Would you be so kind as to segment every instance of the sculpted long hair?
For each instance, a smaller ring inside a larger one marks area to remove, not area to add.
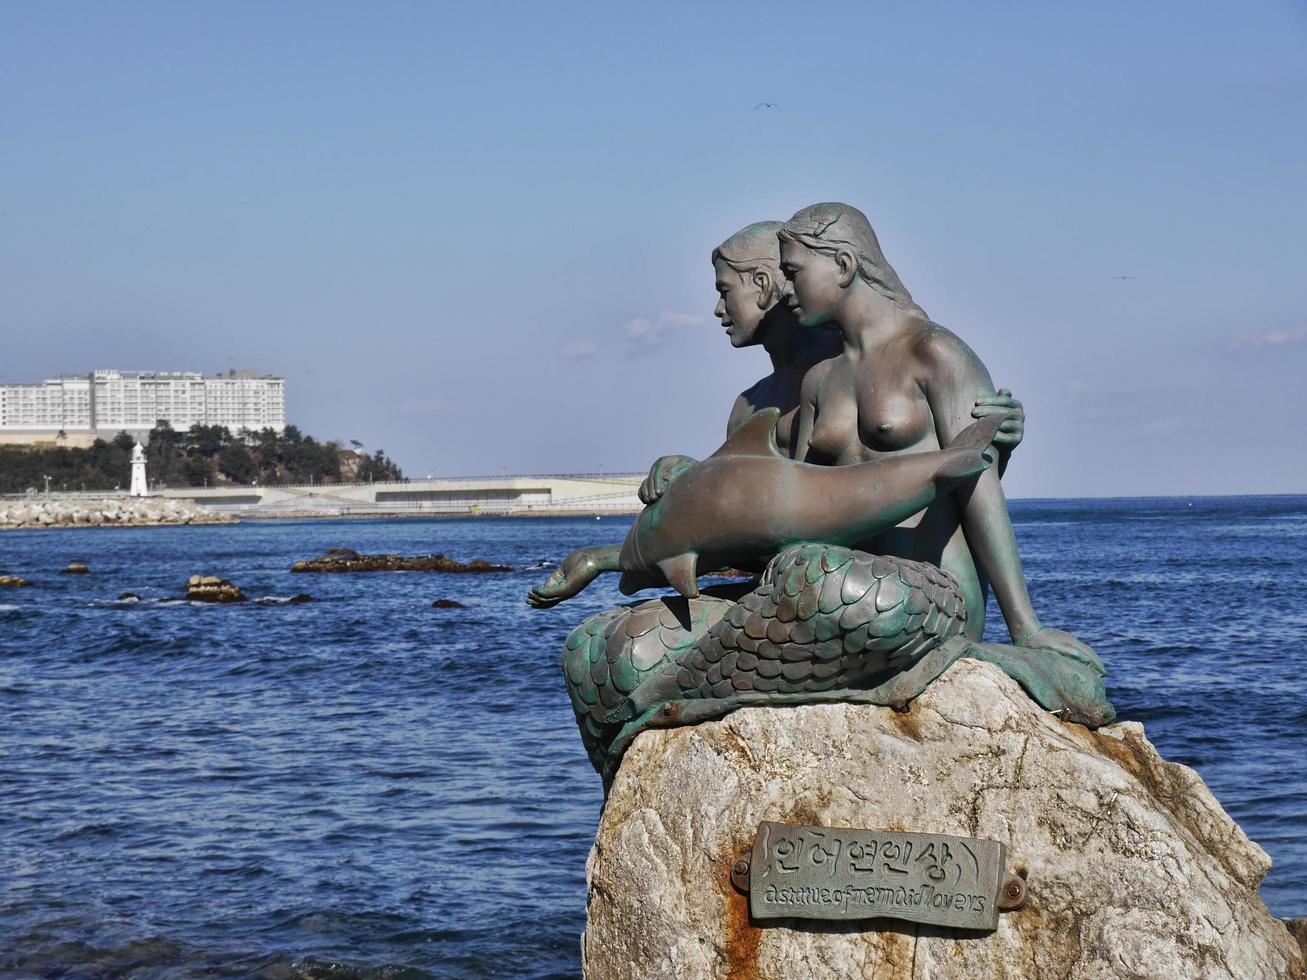
[[[712,252],[712,262],[722,261],[733,270],[746,276],[758,271],[767,272],[772,284],[772,292],[769,301],[771,305],[783,302],[789,292],[789,284],[780,267],[779,240],[778,236],[783,224],[778,221],[764,221],[748,225],[728,238]]]
[[[846,249],[856,257],[858,276],[897,306],[909,313],[927,319],[925,312],[916,304],[892,267],[885,258],[868,219],[860,210],[844,203],[828,202],[803,208],[781,226],[777,234],[779,239],[800,244],[815,252],[831,255]]]

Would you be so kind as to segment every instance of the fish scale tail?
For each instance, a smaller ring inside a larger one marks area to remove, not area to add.
[[[729,700],[744,691],[785,695],[824,692],[840,688],[865,689],[908,667],[945,639],[963,632],[966,622],[965,602],[953,577],[926,563],[872,555],[839,546],[807,544],[789,548],[770,562],[756,589],[747,595],[685,655],[677,675],[682,698]]]
[[[803,544],[790,547],[770,561],[757,586],[734,602],[708,596],[693,599],[671,596],[604,612],[583,623],[569,636],[562,663],[578,724],[589,758],[608,781],[626,748],[643,730],[717,718],[741,706],[874,697],[880,686],[909,670],[947,639],[962,633],[966,623],[965,603],[950,574],[926,563],[876,556],[833,545]]]
[[[680,660],[686,650],[724,614],[731,603],[706,596],[693,600],[670,596],[606,610],[587,619],[570,633],[563,648],[562,666],[568,693],[585,749],[594,767],[601,771],[610,744],[622,722],[631,717],[628,698],[641,685]]]

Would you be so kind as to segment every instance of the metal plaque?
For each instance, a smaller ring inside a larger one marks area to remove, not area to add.
[[[990,930],[997,929],[1001,886],[1005,886],[1006,845],[995,841],[944,835],[795,825],[763,821],[759,827],[747,872],[751,915],[756,919],[787,917],[838,920],[887,917],[964,929]]]

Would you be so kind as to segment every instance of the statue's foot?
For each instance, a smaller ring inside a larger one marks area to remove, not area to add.
[[[526,597],[527,603],[536,608],[549,608],[579,593],[602,572],[616,568],[616,556],[620,549],[615,545],[580,548],[571,553],[555,571],[540,585],[530,590]]]

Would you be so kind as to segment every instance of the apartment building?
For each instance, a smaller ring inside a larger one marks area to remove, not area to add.
[[[97,436],[108,438],[120,431],[144,433],[159,420],[167,421],[174,429],[185,430],[196,424],[225,426],[232,430],[272,428],[280,432],[285,426],[284,379],[248,371],[232,371],[215,376],[184,372],[125,372],[102,370],[83,376],[64,376],[32,384],[0,384],[0,441],[44,441],[62,432],[75,443]]]

